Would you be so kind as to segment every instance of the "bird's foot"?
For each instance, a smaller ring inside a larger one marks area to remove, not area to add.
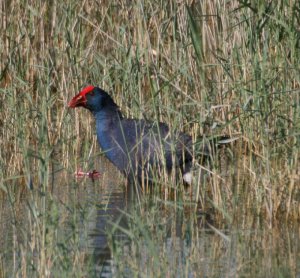
[[[98,171],[94,170],[90,172],[84,172],[80,170],[79,170],[74,173],[76,178],[80,178],[87,177],[94,179],[95,179],[99,178],[101,174]]]

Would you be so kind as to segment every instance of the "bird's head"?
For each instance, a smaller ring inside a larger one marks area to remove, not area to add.
[[[113,109],[117,108],[117,106],[114,102],[112,98],[104,91],[99,88],[90,85],[86,87],[74,97],[72,99],[68,104],[69,108],[83,107],[90,110],[91,112],[96,113],[100,111],[105,108],[109,108]]]

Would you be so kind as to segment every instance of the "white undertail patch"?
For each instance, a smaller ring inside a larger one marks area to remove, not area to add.
[[[190,185],[192,184],[193,177],[191,172],[188,172],[183,175],[183,180]]]

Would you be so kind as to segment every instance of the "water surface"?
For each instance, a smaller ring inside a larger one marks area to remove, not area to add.
[[[124,181],[114,167],[105,160],[100,159],[98,166],[103,176],[96,180],[86,179],[75,179],[72,173],[61,171],[55,178],[53,188],[46,194],[34,185],[34,190],[25,190],[17,189],[8,196],[1,198],[0,223],[1,262],[3,276],[9,277],[11,273],[21,274],[26,264],[26,273],[37,274],[41,251],[41,242],[44,242],[47,251],[49,268],[54,276],[60,274],[62,268],[67,274],[74,265],[74,261],[78,260],[76,267],[86,274],[103,277],[124,276],[131,277],[137,275],[143,276],[188,277],[300,277],[300,247],[299,226],[292,223],[282,223],[272,222],[273,226],[268,225],[259,218],[254,216],[246,221],[218,221],[212,211],[205,211],[191,201],[175,200],[164,200],[160,195],[142,198],[138,201],[128,195]],[[65,263],[65,269],[61,262]]]

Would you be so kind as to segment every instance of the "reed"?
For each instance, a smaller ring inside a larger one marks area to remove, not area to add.
[[[49,276],[54,271],[83,276],[90,272],[82,267],[93,263],[79,247],[78,208],[69,208],[63,205],[55,194],[55,173],[63,172],[62,178],[65,182],[80,164],[87,165],[92,153],[99,154],[92,117],[85,112],[70,112],[66,106],[68,100],[87,84],[96,84],[111,93],[126,116],[151,119],[168,123],[171,127],[191,134],[195,141],[203,135],[207,137],[222,135],[239,136],[239,140],[231,144],[231,148],[219,152],[213,159],[208,179],[198,181],[191,190],[203,209],[212,210],[216,221],[248,226],[257,219],[272,228],[277,221],[296,221],[300,219],[299,194],[299,132],[300,128],[299,71],[299,5],[297,1],[192,1],[100,1],[30,1],[13,0],[1,2],[0,85],[0,187],[1,200],[9,203],[12,228],[17,229],[25,216],[29,224],[27,231],[13,231],[14,252],[0,255],[0,275],[11,273],[25,276],[35,272],[39,276]],[[168,207],[174,196],[165,191],[157,193],[151,218],[143,218],[146,204],[140,203],[140,211],[128,232],[134,240],[133,252],[148,248],[151,263],[132,261],[118,266],[132,269],[135,274],[141,266],[159,269],[159,276],[174,275],[166,270],[168,263],[164,250],[156,250],[152,242],[162,239],[152,238],[155,230],[145,230],[148,224],[153,226],[162,202]],[[162,183],[175,190],[175,199],[187,205],[181,185],[165,179]],[[59,233],[61,223],[72,228],[69,237]],[[8,254],[14,256],[14,264],[5,269],[5,259]],[[143,234],[147,239],[140,243],[137,234]],[[66,219],[61,219],[59,210],[65,210]],[[205,166],[196,163],[197,174]],[[163,237],[163,231],[159,230],[155,237]],[[121,262],[123,253],[115,253]],[[155,258],[157,251],[163,258]],[[27,203],[22,200],[26,195]],[[62,244],[57,238],[63,238]]]

